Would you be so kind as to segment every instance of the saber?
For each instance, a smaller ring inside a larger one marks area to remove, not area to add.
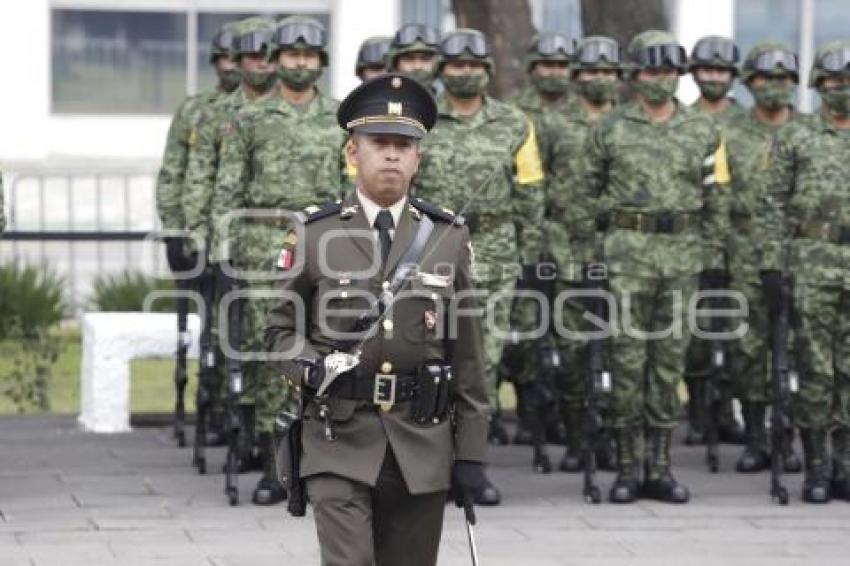
[[[479,562],[476,542],[474,533],[475,515],[472,507],[472,503],[470,502],[464,505],[464,509],[465,521],[471,558],[473,566],[478,566]]]

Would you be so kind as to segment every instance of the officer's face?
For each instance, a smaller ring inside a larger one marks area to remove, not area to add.
[[[320,68],[321,62],[320,54],[317,50],[307,49],[292,49],[284,48],[279,52],[278,62],[281,68],[295,69],[299,68],[316,70]]]
[[[237,68],[237,63],[229,56],[222,55],[215,59],[215,67],[218,73],[232,71]]]
[[[415,71],[432,71],[435,56],[432,52],[410,52],[399,55],[396,59],[396,67],[399,72],[404,73]]]
[[[569,72],[569,66],[567,62],[559,61],[538,61],[532,68],[532,74],[543,77],[567,76]]]
[[[581,82],[588,82],[597,79],[608,79],[606,80],[614,81],[618,79],[618,72],[613,69],[584,69],[578,71],[574,80]]]
[[[363,68],[359,76],[362,81],[367,81],[380,76],[386,74],[385,68],[381,65],[375,65],[371,66],[367,66]]]
[[[347,144],[346,149],[349,159],[357,168],[358,184],[365,194],[371,199],[382,206],[389,206],[403,198],[406,194],[413,176],[417,170],[420,158],[420,150],[418,142],[414,138],[393,134],[354,134],[351,144]]]
[[[268,61],[266,54],[263,52],[260,53],[248,54],[243,54],[240,59],[240,68],[244,71],[263,73],[275,72],[276,67],[275,63]]]
[[[443,74],[450,76],[475,75],[484,75],[488,69],[484,63],[475,61],[447,61],[443,68]]]
[[[732,81],[733,75],[731,70],[721,68],[701,67],[694,70],[694,77],[697,81],[704,82],[710,82],[727,83]]]
[[[646,82],[654,82],[672,79],[678,77],[678,72],[675,68],[669,67],[661,67],[659,68],[641,69],[637,74],[636,80]]]

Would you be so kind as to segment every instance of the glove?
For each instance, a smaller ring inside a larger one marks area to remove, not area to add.
[[[700,289],[711,289],[716,290],[729,288],[731,281],[731,277],[729,273],[721,269],[708,269],[703,271],[699,275],[699,285]]]
[[[191,271],[197,264],[197,252],[189,249],[189,238],[171,236],[164,238],[166,249],[166,256],[169,266],[172,271],[177,273]]]
[[[778,270],[761,270],[759,274],[767,304],[770,313],[777,313],[780,311],[782,304],[784,278],[782,272]]]
[[[467,519],[473,526],[476,521],[473,503],[477,493],[484,489],[487,482],[482,463],[462,460],[457,460],[453,465],[451,481],[451,494],[457,507],[464,508]]]
[[[313,391],[319,390],[318,389],[324,381],[326,376],[325,361],[325,357],[322,357],[315,361],[305,362],[305,372],[301,385]],[[338,375],[337,378],[338,379],[348,376],[354,376],[354,370],[349,370]],[[334,390],[335,384],[332,384],[328,389],[329,392]]]

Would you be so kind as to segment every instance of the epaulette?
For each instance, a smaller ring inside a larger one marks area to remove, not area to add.
[[[320,206],[309,206],[297,214],[298,219],[304,224],[307,224],[339,213],[341,209],[341,201],[336,201]]]
[[[446,209],[425,201],[417,197],[411,199],[410,204],[415,208],[426,214],[433,219],[460,226],[464,225],[465,221],[464,217],[456,214],[450,210]]]

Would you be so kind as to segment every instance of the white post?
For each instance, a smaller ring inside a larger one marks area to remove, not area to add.
[[[799,67],[798,108],[804,112],[810,112],[812,108],[812,91],[808,87],[808,79],[814,55],[815,15],[815,0],[800,0],[800,21]]]

